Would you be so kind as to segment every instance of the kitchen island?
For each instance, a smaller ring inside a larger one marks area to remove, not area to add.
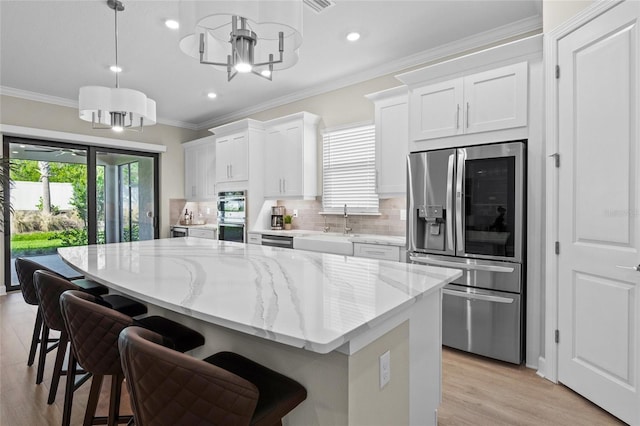
[[[203,332],[207,343],[191,353],[197,357],[205,357],[217,351],[228,350],[242,354],[295,379],[307,388],[309,397],[283,420],[286,425],[314,425],[435,424],[441,391],[441,287],[462,275],[458,270],[342,256],[187,237],[127,243],[60,248],[59,252],[63,260],[86,275],[116,291],[147,303],[151,314],[160,314]],[[380,373],[380,356],[390,351],[390,372]],[[381,388],[380,377],[389,375],[389,382]]]

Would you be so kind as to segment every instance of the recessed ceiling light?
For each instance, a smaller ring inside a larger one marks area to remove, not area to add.
[[[360,34],[357,32],[351,32],[346,35],[347,40],[352,42],[356,41],[360,38]]]
[[[211,99],[215,99],[217,96],[217,94],[213,92],[209,92],[207,95],[207,97]]]
[[[168,19],[165,21],[165,25],[169,28],[174,30],[179,28],[179,22],[175,20],[171,19]]]
[[[265,77],[269,77],[271,75],[271,71],[267,69],[261,71],[261,75]]]
[[[111,67],[110,65],[110,70],[115,73],[117,73],[122,72],[122,68],[116,65],[112,65]]]

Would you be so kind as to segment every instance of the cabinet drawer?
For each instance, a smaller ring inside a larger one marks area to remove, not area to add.
[[[381,245],[377,244],[354,243],[354,256],[359,257],[373,258],[375,259],[399,261],[400,259],[400,247],[396,246]]]
[[[213,229],[189,229],[188,234],[191,237],[214,239],[216,238],[216,231]]]
[[[249,233],[248,236],[248,244],[252,244],[261,245],[262,243],[262,235],[260,234]]]

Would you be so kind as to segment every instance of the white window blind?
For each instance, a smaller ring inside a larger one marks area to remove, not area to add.
[[[371,125],[361,126],[325,133],[323,137],[323,210],[329,212],[342,212],[346,203],[350,212],[370,212],[377,213],[379,209],[379,200],[376,191],[375,144],[375,127]]]

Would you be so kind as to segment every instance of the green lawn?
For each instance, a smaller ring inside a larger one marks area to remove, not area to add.
[[[16,234],[11,237],[11,250],[12,256],[55,253],[55,249],[62,246],[62,239],[50,239],[56,232],[34,232],[32,233]]]

